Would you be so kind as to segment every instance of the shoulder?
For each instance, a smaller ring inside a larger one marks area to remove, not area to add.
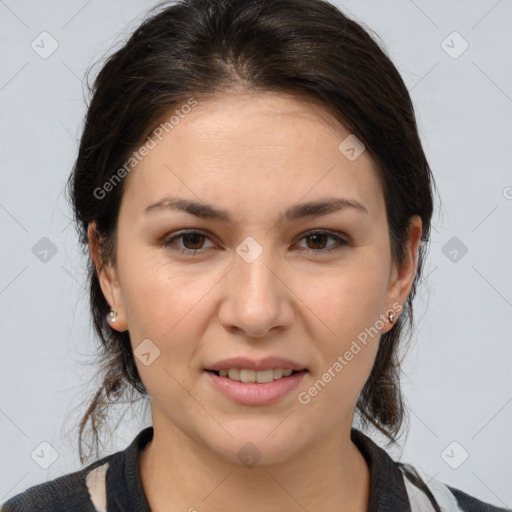
[[[64,475],[53,480],[33,486],[13,497],[0,506],[0,512],[32,512],[44,510],[55,512],[67,512],[70,510],[79,510],[84,512],[95,511],[90,498],[86,482],[87,475],[94,469],[99,466],[111,461],[115,454],[103,458],[78,471]]]
[[[511,512],[511,509],[504,509],[484,502],[460,490],[447,485],[435,478],[421,478],[418,471],[412,465],[399,463],[398,465],[402,471],[405,485],[410,502],[412,511],[435,510],[431,507],[434,499],[442,511],[453,512]]]
[[[425,473],[420,467],[404,462],[393,460],[389,454],[369,437],[357,429],[352,428],[351,438],[366,459],[370,472],[370,511],[393,510],[407,510],[411,512],[434,512],[438,510],[445,512],[512,512],[512,509],[501,508],[482,501],[458,489],[453,488],[440,481],[433,475]]]
[[[459,507],[462,511],[475,512],[511,512],[512,509],[508,509],[502,508],[483,502],[472,496],[471,496],[460,490],[447,486],[449,490],[455,497],[457,501]]]

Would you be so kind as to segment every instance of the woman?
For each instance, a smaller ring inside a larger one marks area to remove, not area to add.
[[[431,171],[421,146],[409,94],[395,67],[366,31],[322,0],[184,0],[151,16],[104,66],[96,81],[77,160],[69,184],[81,240],[90,252],[90,296],[95,328],[102,342],[104,379],[80,425],[80,452],[83,461],[88,433],[96,446],[109,403],[133,392],[150,397],[153,426],[143,430],[125,450],[96,461],[82,470],[32,488],[6,502],[2,510],[215,511],[236,510],[317,511],[502,510],[434,480],[426,484],[412,467],[396,462],[353,425],[355,412],[364,426],[373,426],[395,442],[405,413],[400,393],[397,350],[407,322],[412,325],[412,304],[428,244],[433,207]]]

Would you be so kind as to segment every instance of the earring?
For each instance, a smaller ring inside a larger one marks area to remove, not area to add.
[[[389,322],[392,323],[393,323],[395,319],[395,315],[394,312],[390,312],[388,315]]]
[[[107,315],[107,322],[109,325],[115,322],[116,320],[117,314],[118,313],[114,311],[110,311]]]

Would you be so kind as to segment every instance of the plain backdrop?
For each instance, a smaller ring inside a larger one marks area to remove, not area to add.
[[[512,258],[512,74],[510,52],[512,45],[512,1],[492,0],[348,0],[335,3],[348,15],[377,33],[404,79],[415,105],[422,141],[443,201],[433,218],[432,241],[425,268],[425,279],[415,302],[416,331],[404,365],[404,391],[410,411],[409,435],[402,439],[403,450],[389,449],[393,457],[411,463],[429,477],[433,476],[493,504],[512,508],[512,380],[511,376]],[[83,410],[82,402],[94,388],[94,340],[87,303],[85,261],[80,252],[63,187],[75,159],[85,107],[84,73],[90,65],[122,44],[154,2],[129,0],[46,0],[0,0],[0,141],[1,147],[0,228],[0,390],[0,503],[30,486],[79,469],[75,424]],[[104,454],[123,449],[140,429],[152,422],[148,414],[137,413],[126,417],[112,444],[104,447]],[[372,432],[372,437],[381,444],[384,440]]]

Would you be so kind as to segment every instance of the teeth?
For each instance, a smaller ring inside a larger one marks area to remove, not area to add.
[[[255,372],[256,376],[256,381],[259,383],[268,383],[274,381],[273,370],[271,369],[268,370],[260,371]]]
[[[240,380],[243,382],[255,382],[256,380],[256,374],[257,372],[253,370],[241,369],[239,374],[240,376]]]
[[[238,369],[229,369],[227,375],[230,379],[238,381],[240,380],[240,370]]]
[[[294,370],[280,368],[257,371],[249,369],[229,368],[231,369],[223,369],[219,370],[219,375],[223,377],[227,377],[232,380],[246,382],[270,383],[274,380],[290,376]]]

